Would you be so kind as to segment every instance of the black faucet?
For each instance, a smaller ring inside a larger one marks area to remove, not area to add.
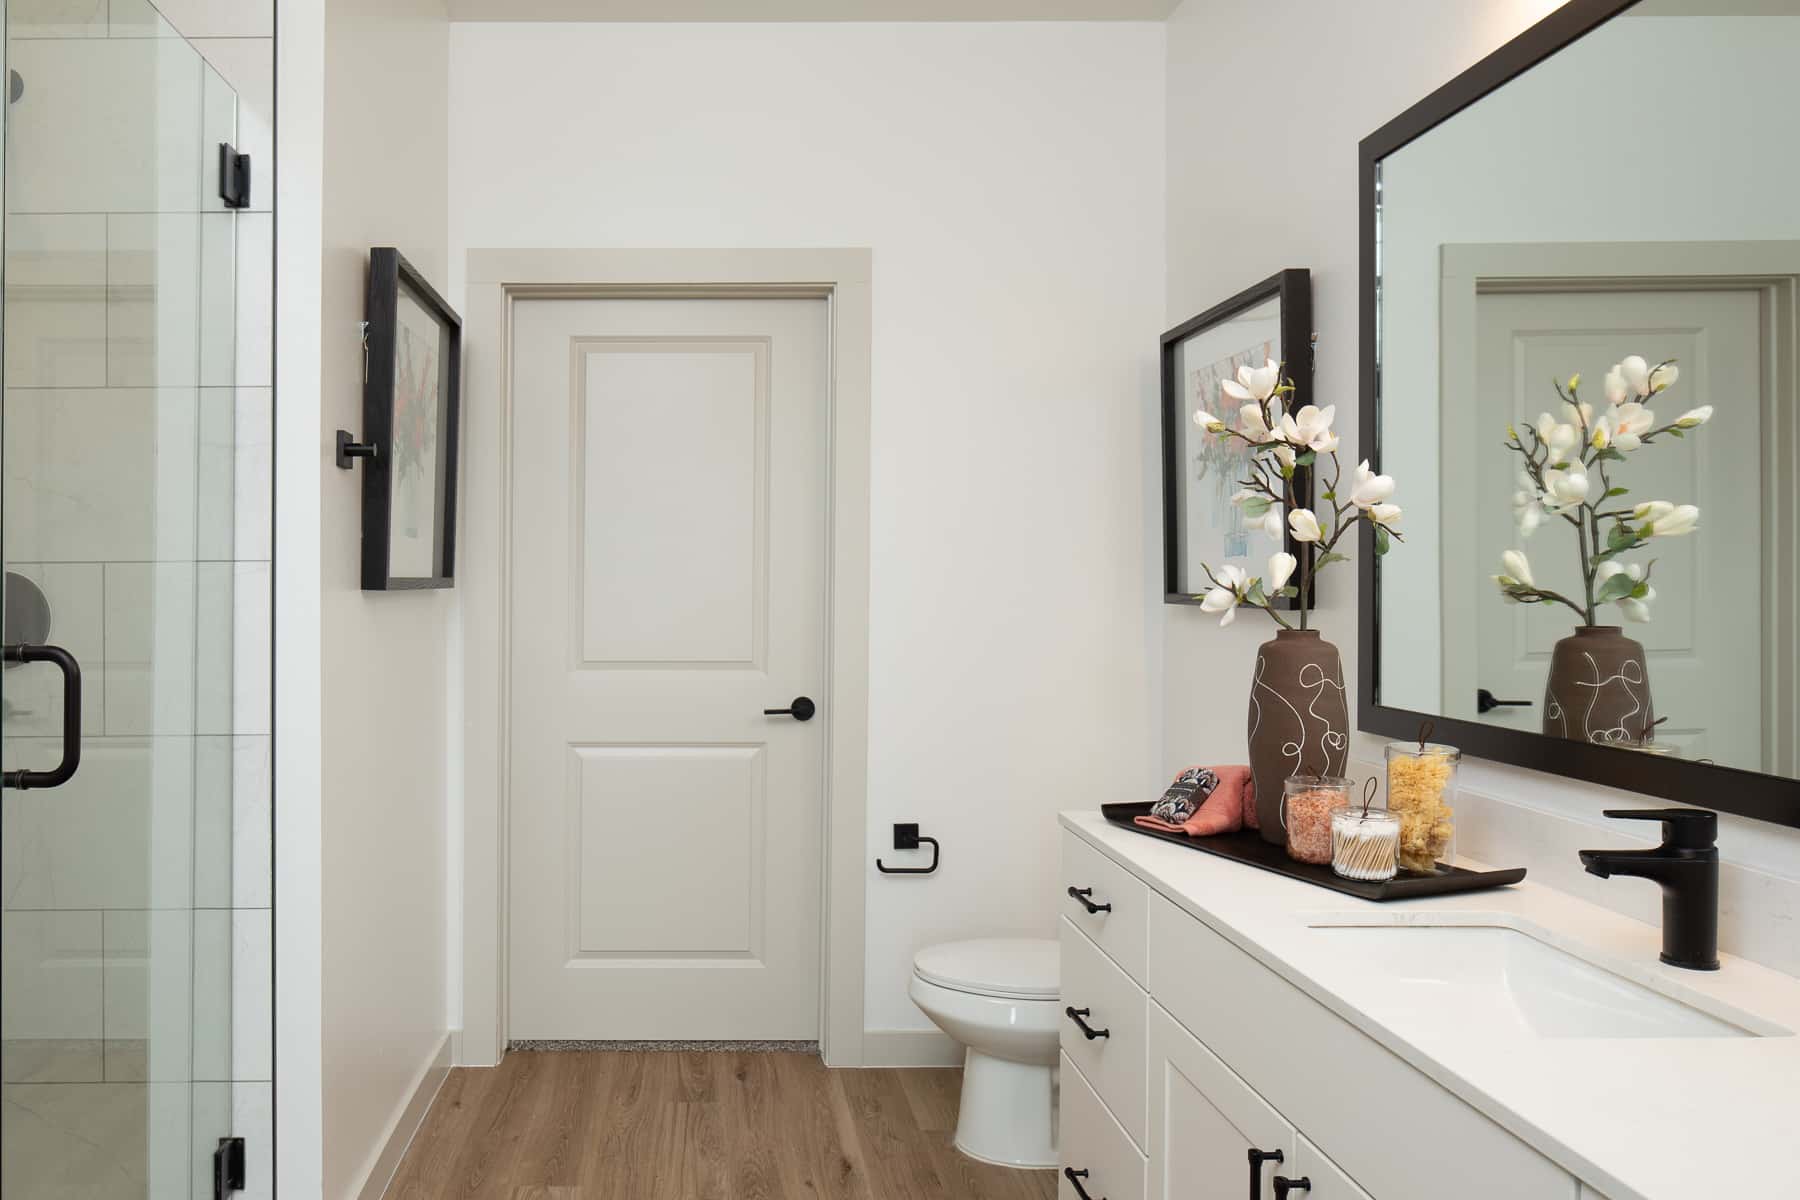
[[[1588,873],[1604,878],[1616,875],[1646,878],[1660,884],[1663,894],[1663,947],[1660,960],[1674,966],[1697,970],[1719,970],[1717,946],[1719,867],[1716,845],[1717,814],[1708,810],[1671,808],[1655,810],[1604,810],[1608,818],[1661,821],[1664,841],[1657,849],[1611,850],[1581,850],[1578,855]]]

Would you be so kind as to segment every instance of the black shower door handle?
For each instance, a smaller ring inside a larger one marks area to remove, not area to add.
[[[52,662],[61,670],[64,680],[63,745],[61,762],[51,771],[17,770],[0,773],[0,786],[21,789],[57,787],[73,777],[80,765],[82,696],[80,667],[74,657],[61,647],[43,645],[7,645],[0,648],[0,660],[17,663]]]

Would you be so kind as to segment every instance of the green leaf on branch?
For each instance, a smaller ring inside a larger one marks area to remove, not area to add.
[[[1295,465],[1299,467],[1311,467],[1316,461],[1316,453],[1312,451],[1309,451],[1297,456],[1295,460]]]
[[[1335,492],[1329,490],[1322,493],[1322,498],[1328,501],[1335,503],[1337,500],[1337,496]]]
[[[1619,572],[1607,579],[1597,592],[1595,598],[1597,603],[1611,602],[1633,594],[1639,583],[1623,572]]]
[[[1637,541],[1635,533],[1627,526],[1622,521],[1613,525],[1608,533],[1607,548],[1610,553],[1617,553],[1629,547]]]
[[[1621,496],[1628,494],[1629,489],[1621,486],[1608,489],[1604,494],[1604,498],[1611,498]]]
[[[1335,562],[1349,561],[1348,555],[1331,551],[1319,557],[1314,564],[1315,570]],[[1385,532],[1378,530],[1378,540],[1380,533]]]
[[[1377,555],[1385,555],[1391,547],[1391,539],[1388,531],[1385,527],[1377,526],[1375,530],[1375,548]]]
[[[1246,593],[1246,600],[1253,605],[1262,606],[1268,603],[1261,580],[1253,580]]]
[[[1288,585],[1278,590],[1277,596],[1284,598],[1293,598],[1298,596],[1299,590],[1296,586]]]
[[[1622,462],[1627,461],[1623,453],[1609,446],[1601,449],[1595,455],[1595,461],[1615,461]]]

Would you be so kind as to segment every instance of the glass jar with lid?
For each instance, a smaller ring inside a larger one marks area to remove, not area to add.
[[[1440,863],[1449,864],[1455,858],[1454,784],[1461,751],[1451,746],[1420,742],[1396,742],[1386,745],[1387,807],[1399,820],[1398,864],[1401,869],[1417,873],[1437,873]]]

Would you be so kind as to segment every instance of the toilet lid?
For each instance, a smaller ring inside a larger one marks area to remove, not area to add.
[[[925,981],[958,991],[1009,998],[1054,999],[1059,995],[1059,944],[1046,939],[977,939],[927,947],[915,955],[915,973]]]

